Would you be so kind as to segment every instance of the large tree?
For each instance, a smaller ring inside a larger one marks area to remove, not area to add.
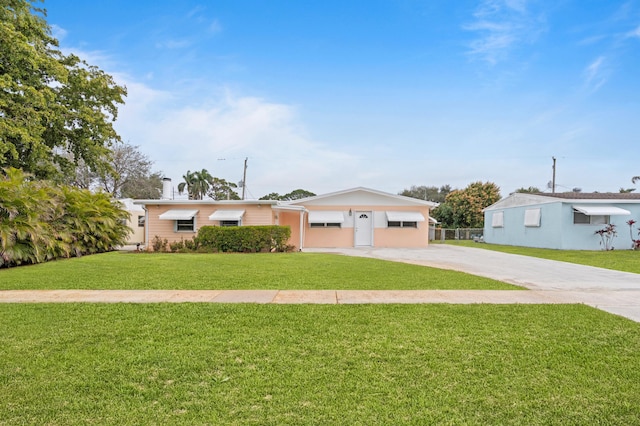
[[[136,179],[129,180],[122,186],[120,194],[121,198],[146,199],[160,199],[162,192],[162,182],[163,176],[161,172],[152,172],[154,173],[134,178]]]
[[[162,186],[160,177],[151,181],[148,179],[152,175],[151,168],[153,162],[135,146],[128,143],[122,143],[114,146],[108,156],[107,163],[109,167],[96,173],[96,179],[101,188],[115,197],[125,197],[136,192],[137,183],[156,184],[156,196],[150,198],[159,198]]]
[[[0,9],[0,167],[14,167],[34,174],[36,178],[59,178],[74,174],[78,163],[83,162],[92,170],[104,170],[110,166],[105,161],[112,143],[121,140],[112,125],[117,117],[117,105],[122,104],[127,89],[116,84],[111,76],[73,55],[65,55],[60,52],[58,42],[51,34],[44,10],[34,6],[34,0],[3,0]]]
[[[452,189],[450,185],[444,185],[440,187],[432,186],[424,186],[426,185],[417,186],[413,185],[408,189],[404,189],[399,195],[425,200],[441,203],[445,201],[446,195],[450,193]]]
[[[162,172],[152,172],[151,167],[153,163],[148,156],[139,151],[139,147],[126,143],[121,143],[113,146],[104,159],[107,166],[97,171],[91,170],[83,161],[79,162],[74,174],[65,178],[64,183],[84,189],[101,190],[117,198],[159,199],[162,191]]]
[[[209,181],[210,187],[206,195],[211,198],[215,200],[240,200],[241,198],[235,190],[238,188],[238,185],[221,178],[214,177]]]
[[[470,184],[464,190],[454,190],[446,196],[445,202],[440,205],[435,211],[436,218],[442,222],[443,226],[456,227],[482,228],[484,224],[484,216],[482,210],[500,200],[500,192],[499,188],[495,183],[489,182],[484,183],[480,182],[475,182]]]

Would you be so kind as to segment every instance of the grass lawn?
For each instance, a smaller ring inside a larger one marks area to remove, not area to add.
[[[19,304],[0,306],[0,424],[186,424],[296,424],[393,425],[404,424],[512,424],[516,425],[559,424],[640,424],[640,325],[582,305],[352,305],[148,304]]]
[[[636,273],[640,273],[640,252],[631,250],[595,251],[561,250],[522,247],[480,243],[476,243],[472,241],[447,241],[446,244],[457,245],[469,247],[486,249],[508,253],[516,254],[567,262],[592,266],[621,271]]]
[[[0,270],[0,289],[282,289],[331,289],[335,290],[352,289],[366,290],[407,289],[521,289],[508,284],[463,273],[381,260],[351,257],[331,254],[303,253],[269,254],[160,254],[114,252],[105,254],[55,261],[37,265]]]

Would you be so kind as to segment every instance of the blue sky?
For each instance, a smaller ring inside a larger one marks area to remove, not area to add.
[[[257,1],[125,0],[95,1],[45,0],[49,20],[64,52],[73,52],[105,70],[128,88],[127,104],[121,107],[116,127],[123,139],[139,147],[176,186],[186,171],[206,168],[214,175],[234,182],[241,181],[244,158],[248,158],[247,183],[248,197],[256,198],[271,192],[285,193],[297,188],[323,193],[360,186],[396,193],[413,185],[445,185],[460,189],[477,180],[497,183],[504,197],[519,187],[535,186],[544,189],[552,176],[552,156],[557,157],[557,190],[610,191],[633,187],[631,177],[640,173],[640,1],[599,0],[477,0]]]

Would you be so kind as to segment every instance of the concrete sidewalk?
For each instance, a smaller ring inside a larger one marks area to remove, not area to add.
[[[220,303],[296,304],[376,304],[387,303],[410,304],[437,303],[468,304],[486,303],[491,304],[527,304],[570,303],[576,296],[571,292],[547,291],[492,290],[333,290],[5,290],[0,292],[0,303],[64,303],[81,302],[104,303],[177,303],[191,302]]]

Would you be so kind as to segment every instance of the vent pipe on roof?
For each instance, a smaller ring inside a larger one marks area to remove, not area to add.
[[[169,200],[173,199],[171,180],[170,178],[163,178],[162,185],[163,183],[162,191],[162,195],[161,199],[165,200]]]

